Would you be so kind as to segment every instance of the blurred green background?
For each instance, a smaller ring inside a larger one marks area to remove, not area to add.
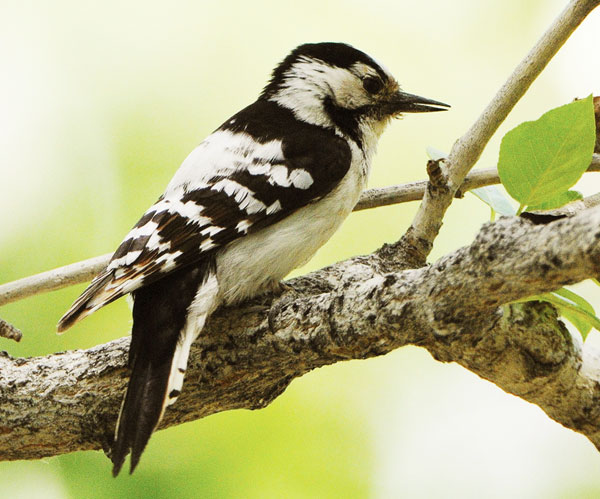
[[[384,62],[408,91],[450,103],[452,112],[408,117],[393,123],[381,140],[370,184],[375,187],[423,179],[427,145],[446,151],[470,125],[521,58],[564,5],[566,1],[468,0],[463,2],[370,0],[282,2],[114,1],[0,1],[0,255],[0,283],[111,251],[161,191],[186,155],[214,128],[257,97],[273,66],[292,48],[306,41],[346,41]],[[228,412],[157,433],[153,438],[134,477],[111,478],[109,461],[101,452],[82,452],[34,462],[0,462],[1,496],[18,498],[209,497],[245,498],[284,497],[534,497],[547,498],[600,497],[600,453],[583,437],[552,422],[538,408],[512,396],[455,365],[440,365],[421,349],[405,348],[382,358],[342,363],[316,371],[295,381],[284,394],[265,410]],[[0,338],[0,348],[16,356],[39,355],[68,349],[89,347],[128,334],[130,315],[124,299],[116,302],[58,338],[53,332],[56,322],[84,285],[2,306],[0,316],[22,329],[25,338],[19,345]],[[547,110],[593,92],[600,95],[600,66],[588,57],[598,45],[600,12],[595,12],[569,42],[515,110],[478,165],[495,167],[500,135],[524,120],[537,118]],[[357,213],[299,274],[354,255],[367,253],[397,238],[408,227],[417,203]],[[469,243],[489,213],[472,195],[452,205],[431,259]],[[577,187],[587,195],[600,190],[600,183],[589,175]],[[585,284],[576,288],[600,307],[600,293]]]

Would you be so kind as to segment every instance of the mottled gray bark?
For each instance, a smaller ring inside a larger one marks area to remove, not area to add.
[[[408,344],[424,347],[439,361],[456,362],[508,391],[540,406],[551,418],[583,434],[600,448],[600,357],[574,340],[548,304],[533,303],[502,306],[512,301],[600,275],[600,208],[591,208],[571,217],[540,226],[519,218],[504,218],[483,227],[474,242],[427,267],[413,268],[420,257],[399,244],[386,246],[372,255],[354,258],[292,281],[293,289],[274,299],[268,295],[236,308],[220,309],[194,347],[183,391],[177,403],[166,411],[163,428],[233,408],[258,408],[266,406],[285,389],[291,380],[315,368],[343,360],[378,356]],[[14,359],[3,353],[0,357],[0,459],[37,459],[77,450],[107,448],[127,379],[126,358],[129,339],[124,338],[84,351],[75,351],[28,359]]]

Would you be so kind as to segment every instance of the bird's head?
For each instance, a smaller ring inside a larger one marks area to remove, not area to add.
[[[446,110],[449,106],[443,103],[403,92],[394,78],[386,69],[366,54],[345,43],[328,43],[303,44],[292,51],[274,70],[270,81],[262,92],[261,98],[273,101],[293,111],[296,117],[306,122],[321,126],[334,127],[359,143],[365,133],[379,135],[391,118],[407,113],[428,112]]]

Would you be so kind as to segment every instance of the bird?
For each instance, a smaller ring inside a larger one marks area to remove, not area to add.
[[[130,474],[135,470],[151,436],[159,424],[167,407],[174,403],[181,392],[191,346],[202,332],[208,318],[219,306],[236,304],[264,293],[281,289],[281,280],[292,270],[304,264],[335,232],[354,207],[366,185],[378,139],[391,119],[405,114],[448,110],[449,105],[403,91],[388,69],[367,54],[350,45],[337,42],[304,43],[294,49],[276,66],[257,100],[228,119],[194,149],[182,163],[157,201],[146,211],[117,248],[107,266],[92,281],[58,322],[59,333],[107,304],[129,293],[133,301],[131,339],[128,362],[131,373],[118,417],[110,454],[116,478],[130,452]]]

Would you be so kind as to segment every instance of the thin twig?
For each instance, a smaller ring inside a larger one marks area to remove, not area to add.
[[[0,306],[35,295],[60,289],[90,280],[106,266],[112,254],[106,254],[4,284],[0,285]],[[357,211],[422,199],[427,186],[427,180],[389,187],[365,190],[353,211]],[[500,180],[496,169],[472,171],[466,178],[460,190],[461,194],[472,189],[488,185],[498,184]],[[588,172],[600,172],[600,154],[594,154],[593,159],[588,168]]]
[[[427,181],[424,180],[415,182],[382,188],[369,189],[363,192],[353,211],[359,211],[384,206],[403,203],[422,199],[427,186]],[[462,188],[465,192],[471,189],[499,183],[500,180],[496,169],[487,169],[472,172],[465,180]],[[599,155],[598,169],[600,172],[600,157]]]
[[[440,228],[446,211],[467,174],[475,164],[494,133],[526,91],[574,31],[594,8],[600,4],[600,0],[572,0],[517,67],[470,129],[454,144],[448,158],[444,161],[446,168],[446,189],[431,189],[427,191],[411,226],[403,238],[403,242],[416,249],[422,256],[424,261],[431,250]]]
[[[4,284],[0,286],[0,306],[9,303],[34,295],[56,290],[90,280],[106,266],[113,253],[110,253],[71,264],[8,283]]]
[[[419,200],[423,198],[428,182],[426,181],[415,182],[382,188],[371,189],[364,191],[353,211],[357,211],[384,206]],[[457,193],[461,194],[473,189],[481,187],[501,183],[496,169],[486,169],[484,170],[476,170],[469,173]],[[593,159],[586,172],[596,172],[600,171],[600,154],[594,154]]]

